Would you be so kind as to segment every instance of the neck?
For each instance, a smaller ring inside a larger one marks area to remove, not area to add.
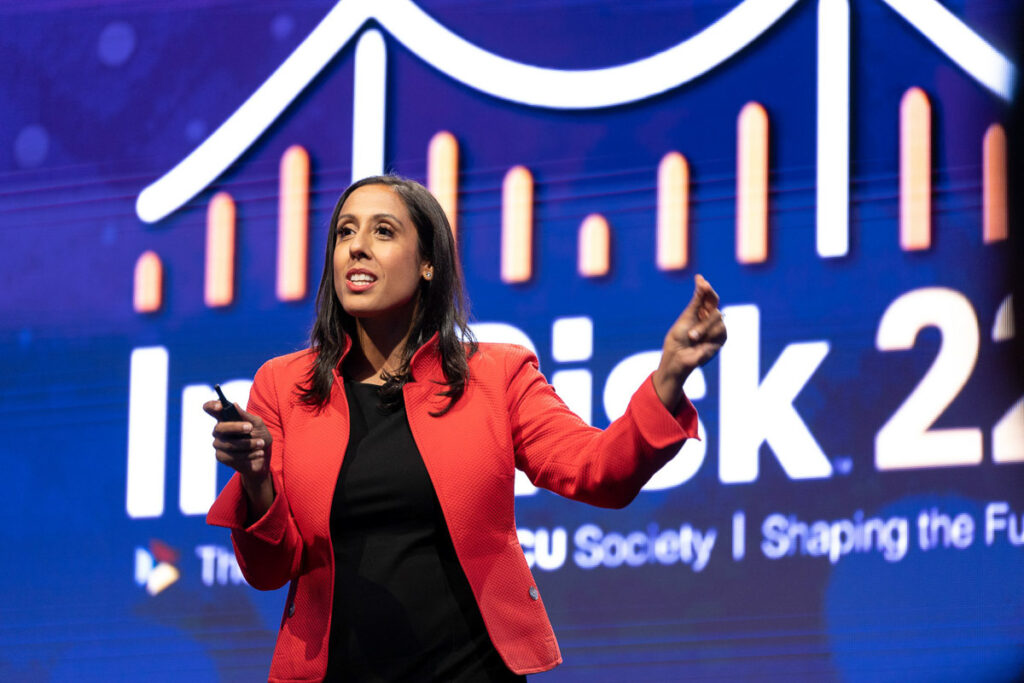
[[[354,343],[345,364],[349,374],[355,381],[379,384],[383,384],[382,373],[386,372],[394,374],[400,368],[402,359],[411,330],[411,315],[405,324],[397,324],[393,319],[373,318],[357,318]]]

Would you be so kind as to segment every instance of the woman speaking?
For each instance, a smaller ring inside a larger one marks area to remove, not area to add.
[[[514,469],[523,470],[534,484],[569,498],[604,507],[624,507],[697,429],[697,415],[681,388],[690,371],[714,357],[727,336],[715,293],[699,274],[693,298],[666,334],[659,368],[636,390],[624,415],[603,431],[589,426],[568,409],[539,372],[537,358],[519,346],[469,342],[462,283],[451,230],[442,208],[422,185],[392,175],[363,179],[346,189],[333,211],[310,349],[271,359],[258,370],[241,421],[222,420],[220,401],[206,402],[204,409],[218,419],[213,442],[218,460],[237,471],[211,507],[207,523],[230,528],[239,566],[250,585],[268,591],[291,582],[269,675],[271,681],[364,680],[512,681],[556,666],[562,660],[544,606],[517,539],[514,517]]]

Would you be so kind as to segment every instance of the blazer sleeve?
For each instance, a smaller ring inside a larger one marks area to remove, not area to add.
[[[264,421],[273,438],[271,452],[270,471],[275,491],[274,501],[266,513],[251,525],[246,524],[248,516],[248,500],[238,473],[234,474],[213,504],[207,516],[207,524],[229,528],[237,560],[243,575],[249,584],[260,590],[276,590],[298,575],[302,557],[302,542],[300,533],[289,508],[281,455],[284,451],[285,442],[275,383],[273,364],[272,360],[264,364],[257,373],[251,388],[247,411],[257,415]]]
[[[569,498],[602,507],[622,508],[633,500],[645,483],[674,456],[685,438],[697,438],[697,413],[689,399],[683,396],[674,414],[667,410],[657,396],[650,375],[633,395],[624,414],[603,430],[589,426],[566,406],[540,372],[537,357],[522,347],[511,347],[506,359],[507,399],[517,468],[523,470],[534,484]]]

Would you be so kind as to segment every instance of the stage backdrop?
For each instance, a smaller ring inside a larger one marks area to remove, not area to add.
[[[479,339],[518,342],[537,351],[543,371],[574,411],[596,426],[607,426],[655,364],[665,331],[691,296],[694,273],[705,273],[721,295],[730,341],[685,387],[701,416],[701,441],[688,444],[625,511],[591,509],[517,481],[518,534],[558,634],[566,664],[540,680],[1008,680],[1024,669],[1024,475],[1024,392],[1009,374],[1015,329],[1008,280],[1007,123],[1019,68],[1012,60],[1017,3],[988,0],[704,0],[664,2],[273,1],[201,0],[116,3],[39,0],[0,5],[0,443],[5,483],[0,501],[0,677],[4,680],[256,680],[266,675],[285,597],[245,586],[223,529],[206,527],[203,515],[230,473],[214,461],[203,403],[216,381],[241,403],[262,361],[305,346],[331,207],[351,178],[390,170],[428,182],[453,218]]]

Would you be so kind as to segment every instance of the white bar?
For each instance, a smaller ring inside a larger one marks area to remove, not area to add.
[[[186,386],[182,391],[181,414],[180,473],[179,508],[184,515],[206,514],[216,495],[216,461],[212,447],[212,432],[216,420],[201,410],[202,403],[218,398],[211,386],[204,384]]]
[[[129,419],[126,509],[130,518],[151,518],[163,515],[164,503],[167,398],[169,354],[164,346],[135,348],[132,353],[130,368]]]
[[[589,361],[593,354],[593,320],[585,315],[578,317],[566,317],[556,319],[552,325],[552,357],[559,362]]]
[[[817,134],[816,241],[817,253],[822,257],[846,256],[849,249],[849,147],[850,113],[849,65],[850,59],[850,13],[848,0],[819,0],[818,17]]]
[[[745,512],[741,510],[734,512],[732,521],[733,539],[733,561],[742,560],[745,555]]]
[[[355,52],[355,67],[353,111],[352,181],[383,173],[384,165],[386,98],[386,48],[383,36],[376,30],[366,30],[359,39]]]
[[[205,515],[215,500],[217,492],[217,463],[212,446],[212,431],[216,421],[202,410],[202,403],[218,398],[212,387],[205,384],[197,384],[184,387],[182,394],[179,507],[183,515]],[[252,384],[251,380],[240,379],[222,383],[222,389],[227,397],[244,408]]]

